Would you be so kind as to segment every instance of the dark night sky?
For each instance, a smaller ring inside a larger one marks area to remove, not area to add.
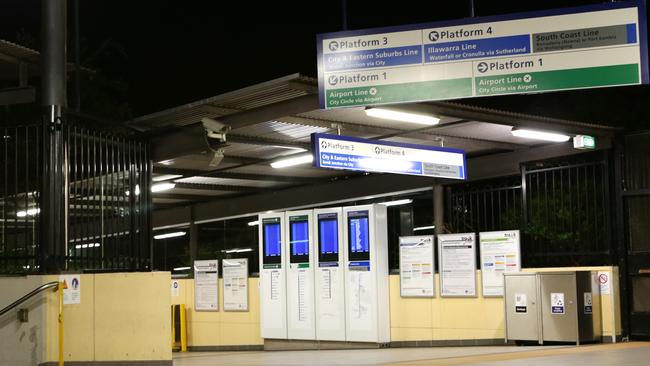
[[[316,75],[315,34],[342,30],[341,1],[297,2],[162,0],[80,0],[82,48],[94,51],[111,38],[112,42],[103,56],[93,61],[94,66],[128,82],[128,100],[134,117],[297,72],[312,76]],[[627,123],[630,119],[647,120],[650,113],[641,107],[648,98],[648,86],[639,86],[574,92],[550,93],[542,95],[482,98],[472,99],[471,103],[525,112],[592,121]],[[469,1],[413,1],[348,0],[348,23],[350,29],[355,29],[463,18],[469,16]],[[16,41],[16,34],[23,28],[27,34],[39,35],[40,0],[0,0],[0,38]],[[476,0],[476,12],[479,16],[598,3],[603,1],[507,0]],[[623,114],[611,112],[617,105],[631,106]],[[69,9],[75,1],[69,0]]]

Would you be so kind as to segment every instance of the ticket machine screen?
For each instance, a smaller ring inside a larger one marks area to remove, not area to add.
[[[274,263],[281,263],[281,223],[279,222],[263,223],[263,238],[264,246],[263,261],[265,264]]]
[[[291,263],[305,263],[309,262],[309,222],[306,220],[297,220],[291,221],[290,228],[290,259]]]
[[[356,212],[348,212],[348,239],[349,259],[353,261],[358,260],[369,260],[369,218],[368,211],[360,211]]]
[[[338,241],[338,218],[336,213],[324,214],[318,216],[318,227],[319,231],[318,235],[319,245],[319,262],[329,262],[338,261],[339,244]]]

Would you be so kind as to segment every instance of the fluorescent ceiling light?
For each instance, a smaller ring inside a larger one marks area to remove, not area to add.
[[[193,267],[189,267],[190,266],[186,267],[177,267],[172,270],[174,271],[182,271],[189,270]]]
[[[435,225],[430,225],[432,226],[428,226],[418,227],[414,228],[413,231],[417,231],[428,230],[435,229]]]
[[[155,239],[157,240],[169,238],[182,236],[186,235],[186,232],[184,231],[180,231],[176,232],[172,232],[163,234],[155,235],[154,238]]]
[[[259,221],[250,221],[252,222],[248,222],[248,226],[255,226],[259,225]]]
[[[402,200],[398,200],[385,202],[379,203],[385,206],[392,206],[403,205],[412,203],[412,199],[400,199]]]
[[[222,250],[222,252],[227,253],[237,253],[250,252],[254,250],[251,248],[233,248],[235,249]]]
[[[532,130],[524,129],[520,129],[512,128],[511,132],[513,136],[532,139],[555,142],[565,142],[569,140],[570,136],[558,133],[541,131]]]
[[[279,160],[274,162],[269,165],[274,168],[283,168],[302,164],[311,163],[313,160],[313,156],[310,152],[310,154],[306,154],[302,155]]]
[[[429,115],[417,113],[401,111],[386,108],[376,107],[366,108],[365,113],[369,116],[377,118],[387,119],[413,123],[427,125],[435,125],[440,122],[440,118]]]
[[[34,216],[40,213],[40,208],[32,208],[25,211],[19,211],[16,213],[17,217],[25,217],[29,215],[30,216]]]
[[[102,245],[99,243],[90,243],[88,244],[79,244],[75,245],[75,249],[84,249],[96,247],[100,247]]]
[[[155,182],[164,181],[177,178],[182,177],[182,175],[170,174],[164,174],[153,177],[152,180]]]
[[[159,192],[169,190],[175,187],[175,183],[159,183],[151,186],[151,192]]]

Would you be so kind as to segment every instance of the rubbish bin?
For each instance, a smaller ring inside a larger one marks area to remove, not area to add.
[[[520,272],[504,273],[505,295],[506,333],[506,342],[510,340],[521,341],[536,341],[541,344],[542,342],[539,305],[538,294],[538,278],[537,273]]]
[[[538,273],[538,280],[540,289],[543,336],[543,341],[575,342],[575,343],[600,341],[602,333],[600,303],[600,292],[597,277],[597,272],[587,271],[573,271],[569,272],[550,272]]]

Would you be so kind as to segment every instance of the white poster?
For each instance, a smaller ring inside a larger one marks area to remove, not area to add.
[[[593,300],[592,293],[590,292],[584,292],[583,295],[583,306],[584,314],[592,314],[593,312]]]
[[[76,304],[80,304],[81,298],[80,275],[76,274],[77,275],[59,275],[59,282],[65,282],[67,288],[64,288],[63,293],[63,305]]]
[[[554,314],[565,314],[565,302],[564,293],[552,293],[550,294],[551,300],[551,313]]]
[[[244,258],[240,259],[225,259],[222,261],[223,271],[223,283],[224,289],[223,291],[224,311],[248,311],[248,259]]]
[[[372,300],[369,287],[370,280],[371,282],[369,271],[359,270],[351,270],[349,273],[351,295],[350,302],[351,317],[355,324],[355,330],[370,330],[374,321],[371,316]]]
[[[409,236],[399,238],[400,264],[400,293],[402,297],[435,297],[434,276],[435,272],[434,265],[434,236]]]
[[[475,237],[475,233],[466,233],[464,234],[448,234],[438,235],[439,261],[439,270],[441,286],[441,296],[446,297],[476,297],[476,258]]]
[[[520,233],[518,229],[511,231],[485,232],[479,233],[481,260],[481,270],[482,278],[483,296],[503,296],[504,288],[503,273],[517,272],[521,269],[520,246]]]
[[[194,279],[195,301],[195,310],[200,311],[218,311],[218,260],[201,260],[194,262]]]
[[[611,292],[611,273],[608,271],[599,271],[598,274],[598,279],[600,287],[600,294],[603,295],[607,294],[608,296]]]
[[[177,280],[172,280],[171,283],[171,296],[174,297],[178,297],[180,293],[179,287],[180,287],[179,281]]]

